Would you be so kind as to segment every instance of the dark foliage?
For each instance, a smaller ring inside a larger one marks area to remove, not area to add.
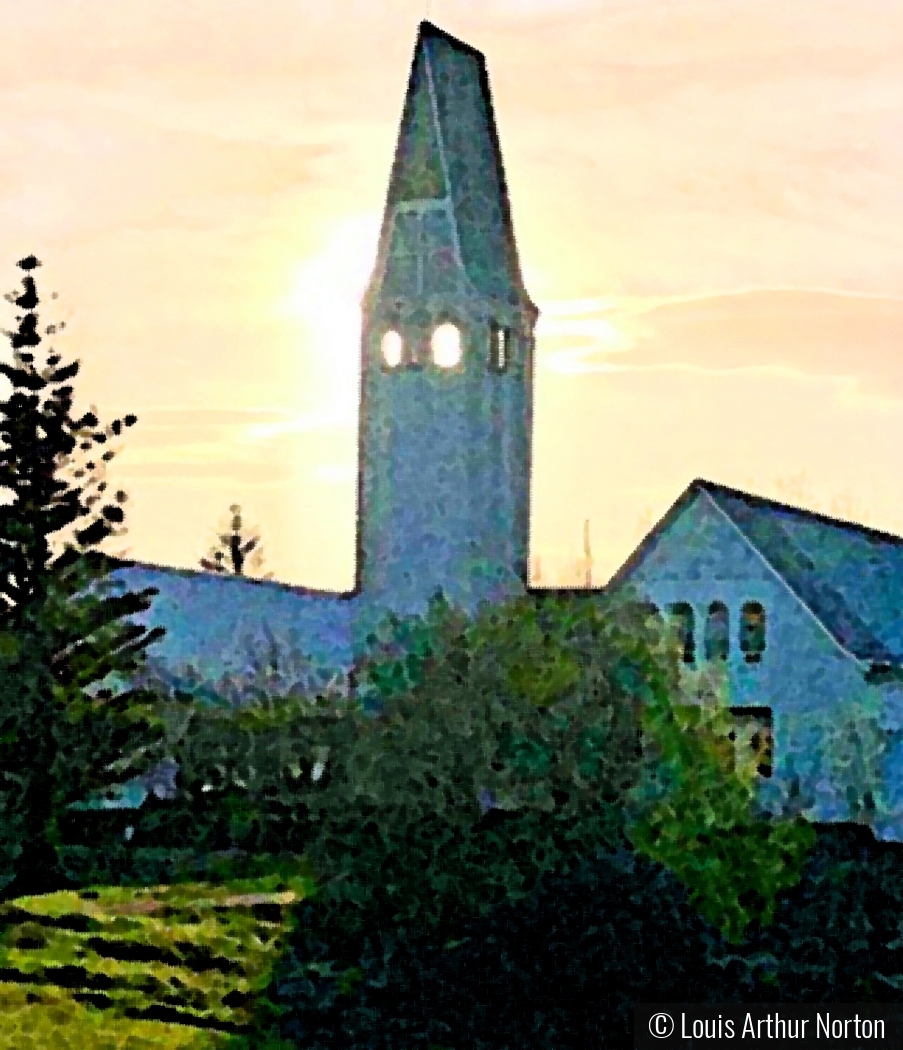
[[[109,493],[103,471],[115,454],[110,443],[137,420],[130,414],[103,427],[93,410],[78,416],[73,409],[77,361],[65,363],[58,352],[40,349],[44,336],[57,330],[51,325],[40,331],[37,309],[39,299],[32,274],[39,261],[31,256],[18,264],[25,273],[22,290],[6,298],[21,310],[17,331],[10,333],[12,360],[0,362],[0,373],[12,386],[0,406],[0,607],[0,883],[7,893],[38,892],[60,884],[55,852],[61,841],[58,823],[70,803],[143,770],[160,735],[146,709],[147,695],[119,686],[139,664],[147,646],[161,634],[132,623],[131,617],[148,609],[153,590],[131,593],[109,580],[115,564],[99,547],[118,532],[124,518],[125,492]]]
[[[631,1017],[635,1001],[741,1001],[749,988],[745,962],[718,965],[725,955],[725,944],[688,903],[684,889],[659,866],[637,862],[625,852],[581,864],[568,876],[545,875],[527,900],[502,905],[462,924],[451,947],[382,932],[367,936],[360,952],[354,995],[343,995],[324,967],[319,974],[308,965],[311,960],[328,966],[324,932],[316,933],[316,908],[302,908],[289,950],[270,984],[271,1032],[312,1050],[329,1047],[398,1047],[547,1048],[632,1046]]]
[[[818,825],[818,840],[800,884],[783,896],[774,924],[751,931],[743,946],[747,955],[759,954],[763,971],[765,1000],[769,989],[780,989],[780,999],[792,1002],[899,1002],[903,986],[903,845],[877,841],[866,826],[852,824]]]
[[[570,875],[545,875],[527,900],[503,904],[462,924],[452,945],[426,937],[413,940],[398,932],[372,931],[361,943],[357,970],[343,984],[355,994],[345,994],[331,967],[332,934],[321,926],[314,904],[299,908],[288,951],[277,968],[259,1012],[261,1046],[267,1037],[310,1048],[457,1047],[538,1050],[603,1046],[617,1050],[633,1046],[632,1005],[644,1001],[735,1002],[897,1002],[903,982],[903,870],[900,846],[884,846],[856,827],[823,825],[799,886],[783,895],[773,926],[752,928],[740,946],[732,945],[702,919],[688,901],[686,890],[659,865],[646,863],[623,851],[580,864]]]

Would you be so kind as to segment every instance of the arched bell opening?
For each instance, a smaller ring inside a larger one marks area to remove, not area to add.
[[[383,334],[380,345],[381,354],[383,367],[392,370],[396,369],[402,364],[404,353],[404,341],[399,331],[394,327],[389,329]]]
[[[459,326],[451,321],[447,320],[441,322],[433,329],[430,339],[431,356],[434,364],[441,369],[450,369],[459,366],[463,358],[463,335]]]

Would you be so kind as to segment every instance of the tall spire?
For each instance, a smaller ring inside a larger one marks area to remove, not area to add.
[[[445,202],[448,222],[436,221],[434,251],[448,254],[448,264],[461,266],[469,293],[532,306],[523,285],[513,231],[509,201],[484,56],[478,51],[424,20],[419,27],[387,199],[377,263],[366,298],[370,301],[382,290],[392,294],[392,287],[382,288],[391,261],[400,257],[402,270],[408,257],[412,266],[417,250],[407,242],[403,214],[413,207]]]
[[[529,470],[532,409],[532,359],[537,311],[524,290],[519,269],[502,163],[483,55],[424,21],[418,35],[389,188],[377,263],[363,306],[358,548],[358,586],[369,607],[414,612],[439,588],[456,603],[469,608],[490,597],[521,592],[525,586],[529,522]]]

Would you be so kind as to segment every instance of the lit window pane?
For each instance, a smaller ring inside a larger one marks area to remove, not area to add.
[[[400,364],[402,357],[402,350],[403,346],[401,337],[398,332],[394,330],[390,330],[385,333],[382,340],[382,350],[385,362],[390,367],[394,368]]]
[[[442,324],[435,329],[432,336],[432,348],[434,361],[438,366],[446,368],[454,367],[461,359],[461,345],[459,329],[454,324]]]

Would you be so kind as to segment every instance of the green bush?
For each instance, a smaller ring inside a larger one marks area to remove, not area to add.
[[[314,1015],[350,995],[366,970],[362,960],[373,937],[455,939],[462,923],[502,904],[526,898],[544,875],[555,869],[567,872],[581,857],[624,846],[622,809],[640,771],[639,716],[641,704],[674,687],[675,667],[653,625],[635,602],[546,596],[484,609],[472,620],[437,598],[425,617],[387,620],[355,672],[364,710],[325,723],[318,778],[299,781],[297,799],[311,825],[306,854],[320,879],[318,896],[305,907],[295,934],[296,958],[304,961],[296,986]]]
[[[636,1001],[744,1001],[755,989],[755,973],[698,914],[678,881],[662,868],[622,851],[580,861],[566,874],[545,873],[526,899],[499,904],[485,915],[468,917],[451,943],[398,931],[372,931],[361,950],[354,996],[343,995],[329,977],[326,945],[291,935],[289,952],[278,965],[257,1018],[263,1029],[311,1050],[393,1047],[539,1048],[632,1047],[632,1008]],[[298,921],[306,926],[315,920],[313,906],[301,906]]]
[[[622,806],[639,770],[639,705],[656,691],[667,691],[671,670],[655,633],[632,602],[529,597],[481,610],[472,620],[437,598],[424,618],[387,621],[356,670],[359,693],[372,716],[337,720],[330,728],[328,757],[318,791],[306,791],[313,832],[306,851],[325,881],[324,893],[358,930],[370,927],[375,918],[389,926],[431,928],[528,893],[541,873],[606,844],[622,844]]]
[[[802,819],[763,818],[755,802],[755,759],[739,763],[729,735],[733,729],[725,677],[709,671],[704,674],[685,672],[676,703],[665,693],[657,694],[643,709],[645,774],[629,798],[628,836],[637,852],[666,866],[690,891],[690,898],[704,917],[737,943],[750,921],[771,922],[777,895],[799,883],[802,864],[816,837],[812,827]]]
[[[762,975],[762,998],[790,1002],[900,1002],[903,977],[903,844],[877,841],[866,826],[847,823],[815,825],[817,841],[806,862],[800,883],[779,896],[772,922],[766,927],[752,923],[742,949],[745,957],[757,959]]]

